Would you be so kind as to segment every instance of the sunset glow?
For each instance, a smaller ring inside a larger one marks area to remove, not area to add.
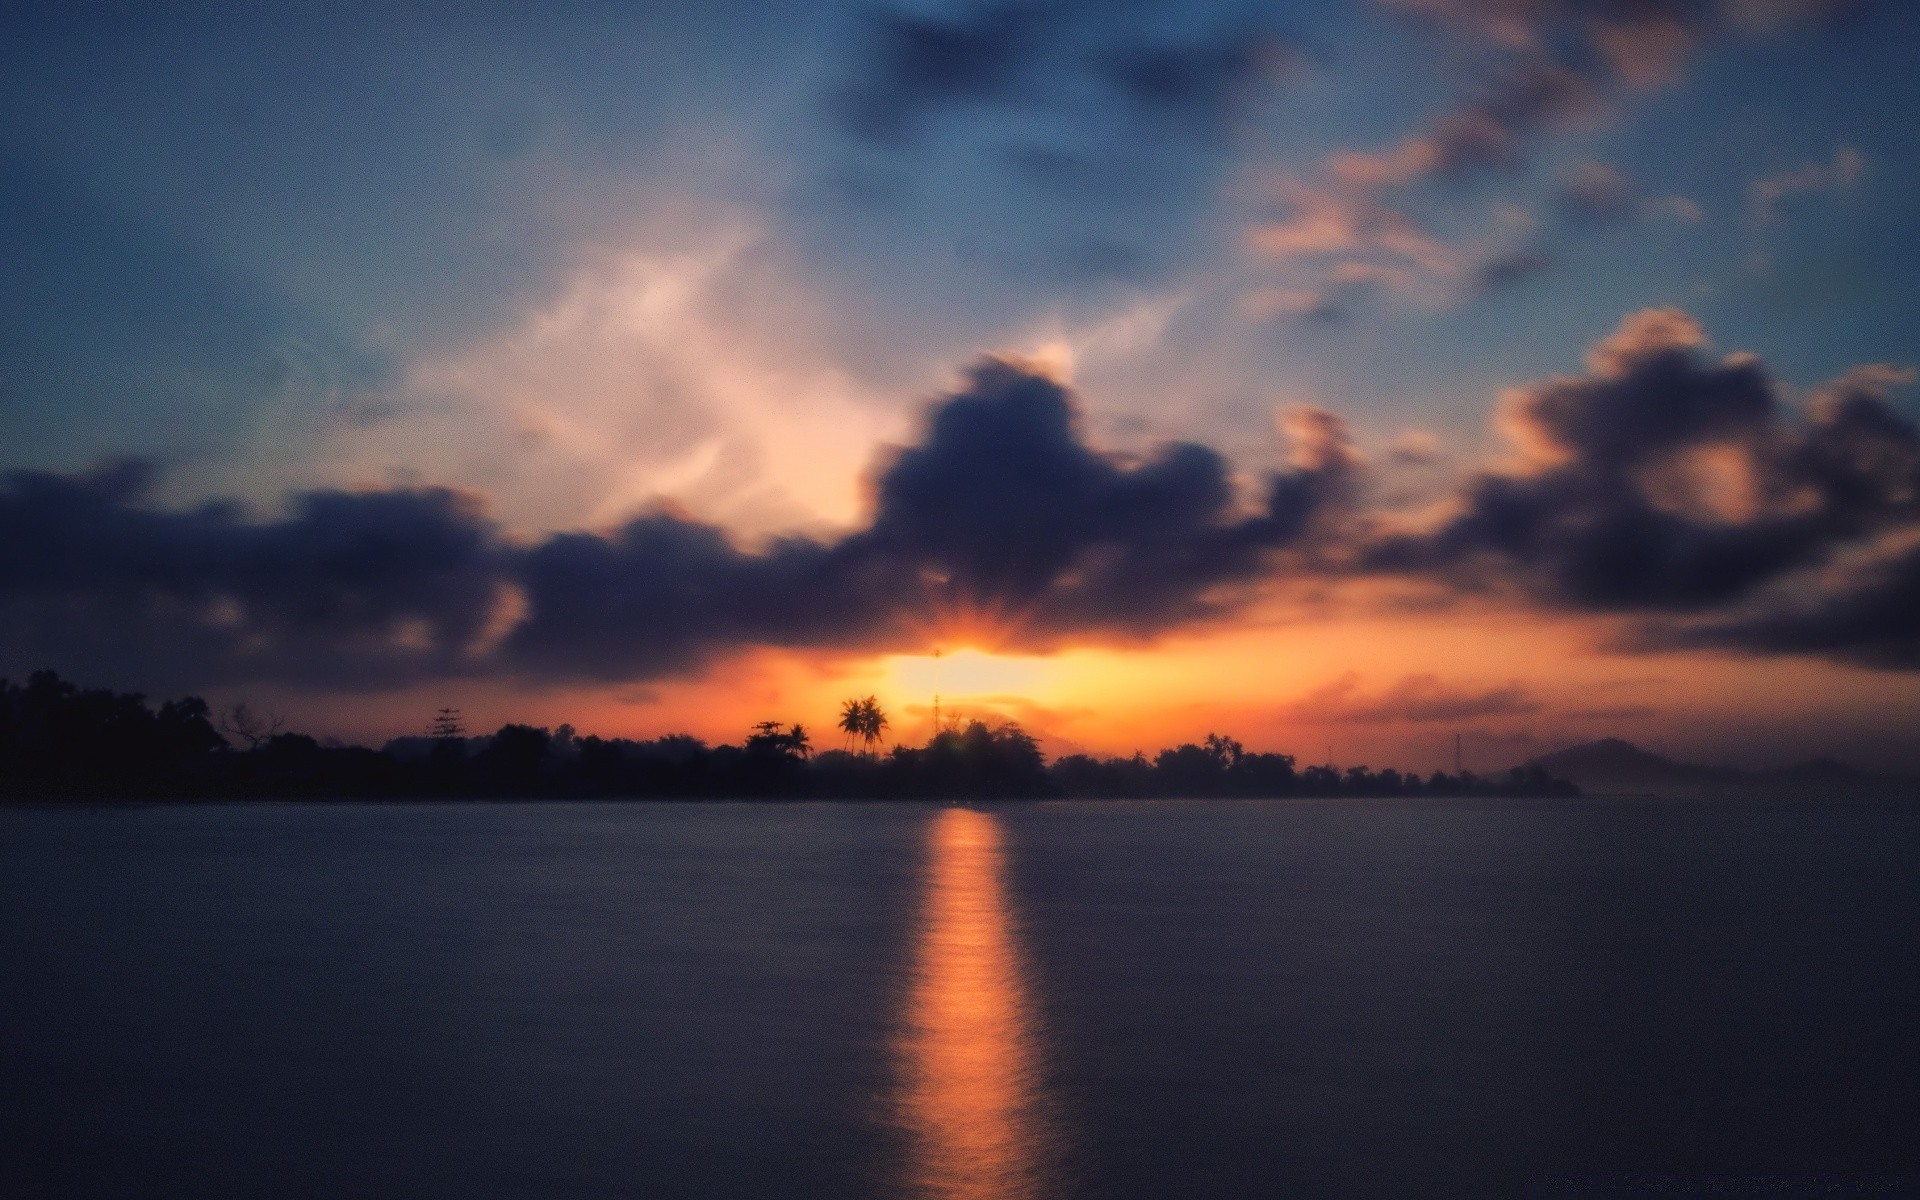
[[[1920,1196],[1920,1022],[1913,1021],[1920,833],[1920,0],[759,0],[501,3],[0,3],[0,1058],[9,1074],[0,1198],[343,1196],[363,1200],[624,1196],[726,1200],[1444,1200],[1571,1196]]]
[[[1058,663],[1052,658],[997,655],[964,647],[938,656],[892,656],[885,660],[885,682],[891,692],[907,702],[917,701],[937,693],[951,697],[1007,697],[1044,700],[1059,677]]]
[[[9,270],[0,402],[0,677],[49,668],[82,683],[269,706],[314,735],[382,744],[452,704],[489,729],[514,721],[636,739],[680,732],[727,744],[764,720],[828,729],[848,697],[872,695],[890,711],[887,745],[920,743],[939,719],[1020,724],[1053,754],[1147,752],[1216,731],[1277,751],[1423,769],[1463,752],[1492,768],[1570,743],[1621,735],[1709,761],[1823,756],[1918,767],[1909,714],[1920,710],[1920,437],[1909,287],[1920,249],[1905,201],[1920,183],[1906,115],[1920,105],[1920,9],[1865,0],[1618,4],[1341,1],[1287,9],[1208,0],[1176,9],[851,5],[688,16],[558,14],[516,30],[479,15],[369,32],[333,8],[204,26],[155,13],[107,43],[77,16],[27,20],[1,51],[27,97],[0,150],[29,203],[0,224]]]
[[[1051,1137],[1034,1024],[1004,883],[1000,825],[991,814],[956,808],[941,811],[929,827],[922,919],[914,951],[914,980],[898,1051],[901,1123],[909,1141],[908,1194],[933,1200],[1027,1200],[1044,1194]]]

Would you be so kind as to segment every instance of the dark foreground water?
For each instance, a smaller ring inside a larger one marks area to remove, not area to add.
[[[1341,801],[934,806],[803,804],[193,806],[0,811],[0,1197],[784,1197],[1907,1196],[1920,1194],[1920,808]]]

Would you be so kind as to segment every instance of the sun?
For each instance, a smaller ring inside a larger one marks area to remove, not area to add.
[[[1017,696],[1030,698],[1049,682],[1053,673],[1051,660],[1042,657],[997,655],[968,647],[936,655],[895,655],[885,659],[885,679],[887,690],[902,697],[929,697],[937,693],[947,697]]]

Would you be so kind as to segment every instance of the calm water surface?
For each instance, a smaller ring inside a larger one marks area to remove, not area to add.
[[[1101,1197],[1911,1196],[1920,1184],[1920,807],[1340,801],[932,806],[875,804],[243,805],[0,811],[0,1197],[948,1197],[963,1200]]]

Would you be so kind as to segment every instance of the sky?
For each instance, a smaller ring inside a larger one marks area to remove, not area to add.
[[[1313,760],[1430,770],[1451,761],[1455,734],[1484,768],[1609,734],[1688,758],[1775,764],[1826,753],[1877,766],[1920,766],[1920,432],[1916,424],[1920,8],[1870,0],[1327,0],[1321,3],[716,3],[6,7],[0,36],[0,675],[51,667],[84,683],[267,705],[314,733],[381,742],[456,704],[477,729],[517,719],[608,734],[734,739],[762,718],[830,727],[844,696],[877,693],[907,742],[943,713],[1022,722],[1052,752],[1132,753],[1217,731]]]

